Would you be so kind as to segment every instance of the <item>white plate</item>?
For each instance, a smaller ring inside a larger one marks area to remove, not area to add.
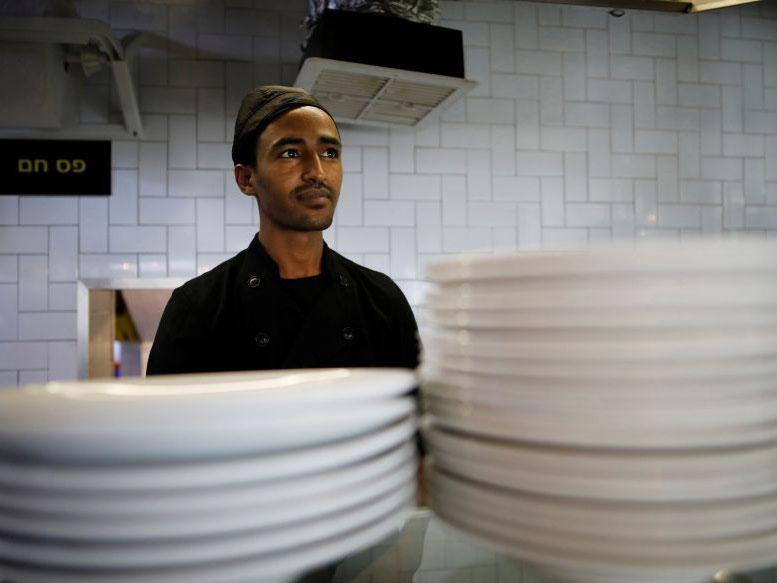
[[[0,462],[0,493],[5,489],[36,490],[42,492],[147,492],[156,490],[179,491],[187,489],[225,487],[253,484],[259,485],[275,480],[305,477],[318,472],[354,464],[390,450],[412,438],[416,425],[412,416],[400,422],[366,435],[334,443],[289,452],[238,459],[230,459],[192,463],[127,466],[61,466]]]
[[[444,505],[453,498],[468,506],[478,507],[485,515],[495,519],[508,521],[517,527],[539,528],[557,531],[565,535],[622,537],[651,544],[655,541],[688,541],[725,538],[748,535],[777,528],[777,495],[726,502],[688,503],[668,502],[658,503],[599,501],[568,497],[558,497],[541,494],[495,488],[481,482],[465,480],[427,464],[430,494]]]
[[[186,424],[182,419],[166,423],[163,417],[135,420],[131,428],[117,423],[114,428],[89,426],[88,418],[78,422],[73,418],[65,425],[50,427],[35,422],[0,425],[0,457],[63,464],[97,464],[118,465],[126,463],[167,463],[264,454],[313,446],[369,433],[405,417],[415,409],[413,399],[402,397],[373,402],[353,403],[346,407],[317,405],[313,408],[292,408],[287,411],[262,412],[250,419],[246,417],[230,421],[217,415],[208,420],[193,418]]]
[[[583,379],[594,381],[608,380],[613,382],[622,381],[660,382],[685,380],[698,382],[729,379],[733,382],[743,379],[756,380],[773,379],[777,374],[777,359],[766,356],[731,358],[667,360],[660,359],[648,360],[613,360],[605,362],[587,361],[570,358],[509,358],[478,356],[467,356],[424,344],[422,374],[429,375],[428,369],[444,375],[450,372],[476,373],[486,375],[503,375],[530,381],[536,379],[554,379],[558,380]]]
[[[46,567],[117,570],[144,569],[204,565],[208,563],[281,553],[343,534],[379,520],[388,513],[402,506],[414,496],[416,489],[415,476],[405,485],[369,502],[342,510],[331,515],[293,524],[227,535],[178,540],[125,543],[102,543],[42,541],[15,538],[6,534],[0,535],[0,560]]]
[[[647,383],[621,384],[617,386],[588,384],[571,382],[568,386],[544,383],[483,382],[477,385],[451,375],[443,381],[431,380],[424,383],[421,390],[423,395],[451,400],[464,407],[473,406],[493,407],[516,410],[516,422],[524,414],[520,411],[534,411],[557,415],[560,423],[568,415],[585,415],[590,418],[620,416],[624,418],[612,422],[621,425],[624,420],[635,418],[656,427],[668,424],[681,424],[688,427],[705,426],[712,423],[718,426],[723,415],[727,424],[747,423],[760,418],[770,408],[777,413],[777,381],[770,381],[733,383],[730,387],[723,384],[683,385],[679,383],[669,383],[665,386]],[[611,423],[610,419],[604,418],[603,423]]]
[[[668,379],[660,381],[648,379],[526,378],[488,373],[448,371],[427,366],[422,369],[422,393],[429,394],[465,402],[478,402],[487,405],[519,406],[528,401],[535,404],[556,403],[563,407],[599,407],[605,402],[608,409],[639,406],[648,409],[668,406],[676,410],[690,407],[695,409],[702,405],[731,406],[777,396],[777,380],[773,377],[755,379],[731,377],[703,379]]]
[[[455,417],[473,415],[492,416],[496,418],[509,417],[514,425],[546,424],[552,422],[565,428],[571,435],[579,428],[596,427],[599,433],[610,433],[614,441],[618,435],[624,434],[628,437],[637,432],[684,432],[715,430],[725,431],[741,427],[777,424],[777,399],[774,393],[739,399],[730,403],[700,401],[695,409],[675,406],[671,397],[656,395],[655,401],[642,408],[638,403],[618,403],[612,404],[597,398],[581,399],[576,402],[566,402],[556,395],[548,394],[535,399],[518,397],[509,402],[490,402],[481,398],[465,400],[452,397],[449,392],[442,390],[431,391],[427,390],[424,395],[431,408],[442,414],[451,414]]]
[[[59,399],[63,406],[75,410],[82,406],[87,413],[93,411],[89,404],[101,407],[100,413],[110,412],[109,405],[121,412],[138,401],[148,407],[155,406],[168,407],[171,412],[185,406],[199,407],[200,412],[204,407],[230,406],[239,413],[240,403],[255,402],[267,406],[319,403],[336,403],[352,401],[370,401],[403,395],[415,386],[415,376],[411,370],[399,368],[332,368],[328,369],[298,369],[152,376],[148,377],[128,377],[67,382],[52,382],[42,386],[32,385],[21,388],[22,394],[13,398],[25,399],[25,406],[35,407],[35,399]],[[192,400],[181,401],[181,396]]]
[[[476,328],[452,327],[446,328],[431,329],[432,335],[448,339],[476,343],[486,342],[491,343],[529,344],[534,343],[544,347],[556,343],[561,343],[578,346],[582,344],[605,345],[617,344],[632,350],[640,350],[643,346],[667,344],[678,346],[701,344],[710,345],[714,343],[734,345],[741,341],[753,343],[757,341],[777,343],[777,327],[713,328],[697,328],[685,329],[676,327],[654,328],[511,328]]]
[[[740,357],[777,357],[777,333],[758,333],[749,329],[740,333],[721,336],[710,334],[676,340],[644,340],[637,338],[624,339],[620,341],[550,340],[544,342],[531,339],[527,336],[512,341],[510,331],[485,330],[449,332],[427,331],[423,337],[424,345],[430,352],[443,351],[450,355],[473,357],[492,357],[518,359],[540,359],[593,360],[606,362],[622,360],[661,360],[676,361]]]
[[[71,422],[88,423],[91,427],[133,431],[164,421],[170,423],[193,423],[214,426],[220,422],[245,423],[269,420],[276,414],[322,406],[349,408],[396,398],[408,393],[416,384],[414,372],[404,369],[308,369],[302,370],[169,376],[49,383],[45,385],[29,385],[0,392],[0,422],[11,427],[48,426],[52,429],[72,430]]]
[[[684,413],[665,420],[662,415],[636,411],[625,419],[615,415],[608,422],[607,414],[593,415],[586,412],[560,419],[556,411],[537,409],[521,411],[475,405],[461,406],[454,401],[427,396],[425,400],[427,410],[438,424],[464,432],[507,440],[581,447],[644,449],[674,449],[732,447],[777,441],[777,409],[772,406],[747,412],[751,418],[749,423],[729,423],[724,415],[709,415],[698,423]]]
[[[427,298],[427,305],[422,312],[422,324],[428,327],[475,329],[481,328],[540,329],[579,329],[592,330],[618,328],[641,329],[667,328],[674,329],[698,329],[761,328],[777,326],[777,308],[756,309],[751,307],[739,308],[729,307],[725,309],[692,307],[678,308],[618,308],[614,307],[590,308],[504,309],[481,304],[469,305],[466,301],[456,308],[447,308],[443,305],[432,303]]]
[[[717,241],[705,240],[678,244],[669,242],[644,244],[635,247],[633,243],[625,243],[567,251],[516,252],[475,256],[460,256],[427,264],[425,278],[435,282],[451,282],[490,279],[552,277],[618,274],[630,277],[634,274],[752,274],[777,273],[777,246],[774,242],[760,241]]]
[[[178,516],[232,511],[269,506],[283,508],[300,500],[326,496],[338,492],[349,493],[360,484],[367,483],[381,476],[392,475],[404,467],[415,463],[417,445],[408,441],[389,451],[354,464],[305,476],[246,484],[218,486],[192,489],[135,491],[53,491],[10,489],[0,489],[0,512],[9,511],[15,514],[28,516],[32,519],[53,516],[61,520],[97,519],[117,521],[127,519],[168,517],[173,520]]]
[[[123,514],[101,515],[81,515],[70,513],[57,514],[0,510],[0,523],[5,534],[13,537],[107,544],[122,542],[130,544],[146,543],[155,540],[162,542],[219,536],[260,529],[273,528],[335,514],[386,496],[408,483],[417,472],[417,464],[409,457],[404,464],[381,475],[374,476],[353,485],[351,489],[339,488],[286,500],[281,503],[274,501],[260,501],[254,504],[237,507],[174,513],[170,512],[146,513],[142,515]],[[219,498],[229,498],[229,492],[224,492]]]
[[[543,547],[556,554],[557,559],[565,559],[591,561],[598,565],[653,567],[692,567],[711,566],[710,572],[716,572],[723,565],[728,569],[742,571],[770,565],[777,542],[777,531],[771,530],[739,536],[710,539],[647,541],[607,535],[595,536],[591,534],[584,536],[539,527],[535,528],[513,523],[506,517],[497,518],[486,515],[482,508],[465,500],[447,497],[441,501],[432,497],[432,508],[447,521],[454,515],[457,521],[465,521],[476,530],[488,531],[518,543],[512,549],[514,554],[525,541],[531,541],[531,547]],[[534,557],[525,556],[529,560],[538,560]]]
[[[655,573],[656,580],[676,583],[702,581],[723,567],[737,572],[770,566],[774,559],[774,550],[777,545],[777,532],[773,531],[738,537],[710,540],[656,542],[632,541],[624,538],[565,535],[557,532],[515,525],[506,520],[497,520],[484,515],[480,508],[460,500],[448,499],[441,501],[432,496],[431,505],[436,514],[448,523],[488,542],[489,546],[522,559],[567,570],[580,570],[580,581],[596,581],[590,577],[590,571],[621,572],[625,575],[622,581],[631,581],[630,573]]]
[[[637,432],[675,432],[679,434],[695,431],[727,431],[741,427],[777,424],[777,396],[774,392],[767,396],[744,397],[730,403],[720,402],[711,403],[700,401],[695,409],[691,406],[677,406],[671,396],[655,395],[655,399],[644,406],[637,401],[622,400],[611,404],[593,394],[591,398],[566,401],[557,395],[549,394],[533,398],[516,397],[507,402],[488,402],[485,398],[463,399],[452,397],[449,392],[442,390],[428,390],[438,386],[433,385],[424,392],[432,409],[443,415],[450,413],[459,416],[452,408],[458,408],[464,415],[479,414],[490,416],[509,416],[514,425],[546,425],[551,422],[566,428],[562,430],[571,438],[580,427],[584,432],[594,428],[599,433],[607,433],[614,444],[622,434],[628,440]]]
[[[404,522],[408,501],[404,501],[378,519],[363,524],[346,533],[318,541],[309,545],[274,554],[210,564],[163,569],[142,569],[134,571],[104,571],[46,568],[17,564],[0,566],[9,579],[33,583],[150,583],[240,583],[264,581],[296,581],[301,573],[339,560],[346,556],[377,544],[399,530]]]
[[[777,444],[741,449],[716,449],[697,451],[656,452],[583,449],[536,445],[525,443],[505,443],[467,435],[453,434],[435,425],[432,419],[424,419],[424,435],[438,466],[452,473],[499,487],[553,495],[591,499],[647,502],[728,500],[750,497],[774,495],[777,491]]]
[[[739,278],[716,284],[704,281],[694,282],[673,282],[657,276],[642,279],[636,278],[621,282],[611,282],[603,279],[584,284],[576,279],[566,282],[555,282],[547,287],[532,286],[523,281],[508,281],[496,283],[475,281],[453,286],[446,286],[427,294],[423,307],[440,310],[551,310],[562,309],[599,310],[603,308],[656,310],[684,308],[698,309],[705,308],[751,310],[755,312],[774,311],[777,307],[777,279],[755,280]]]
[[[711,297],[733,297],[734,287],[740,287],[747,292],[777,285],[777,271],[736,273],[721,271],[694,272],[687,270],[681,272],[635,271],[630,273],[560,274],[549,276],[507,276],[499,278],[476,278],[435,283],[433,288],[443,293],[457,295],[503,293],[534,293],[569,294],[573,290],[582,294],[597,294],[612,291],[614,295],[637,293],[650,301],[655,301],[657,296],[664,296],[671,301],[671,292],[676,292],[682,298],[687,291],[696,290],[701,294],[709,293]]]

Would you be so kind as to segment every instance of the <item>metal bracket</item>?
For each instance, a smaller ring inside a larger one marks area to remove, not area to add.
[[[0,17],[0,40],[10,41],[92,46],[97,47],[106,58],[111,68],[118,93],[124,119],[124,127],[113,125],[74,128],[62,131],[86,136],[98,134],[114,134],[118,131],[126,137],[127,132],[132,138],[141,138],[143,132],[137,96],[130,72],[127,57],[128,50],[112,34],[110,27],[100,20],[57,17],[7,17]],[[39,136],[51,133],[42,131],[35,134]]]

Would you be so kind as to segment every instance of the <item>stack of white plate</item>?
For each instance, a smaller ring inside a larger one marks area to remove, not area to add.
[[[285,580],[381,541],[400,528],[415,493],[416,469],[414,402],[407,394],[416,384],[413,372],[393,369],[329,369],[199,375],[99,382],[57,383],[0,391],[0,578],[15,582],[221,582]]]
[[[544,566],[554,580],[593,581],[703,581],[720,569],[744,569],[777,564],[777,245],[751,242],[700,242],[690,245],[622,247],[456,259],[429,266],[428,277],[437,287],[427,298],[422,390],[428,413],[424,427],[432,456],[430,493],[434,510],[450,523],[487,540],[503,550]]]

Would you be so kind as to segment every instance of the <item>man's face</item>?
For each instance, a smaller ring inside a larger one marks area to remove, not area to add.
[[[251,181],[256,191],[262,221],[269,221],[282,229],[298,231],[322,231],[331,225],[342,182],[341,144],[338,130],[332,119],[323,111],[315,107],[305,106],[286,112],[269,124],[259,137],[256,158],[256,171]]]

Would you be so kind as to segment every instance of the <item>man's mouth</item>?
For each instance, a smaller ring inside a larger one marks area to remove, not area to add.
[[[296,198],[302,202],[309,203],[321,203],[332,198],[330,193],[328,191],[321,189],[310,189],[297,193]]]

